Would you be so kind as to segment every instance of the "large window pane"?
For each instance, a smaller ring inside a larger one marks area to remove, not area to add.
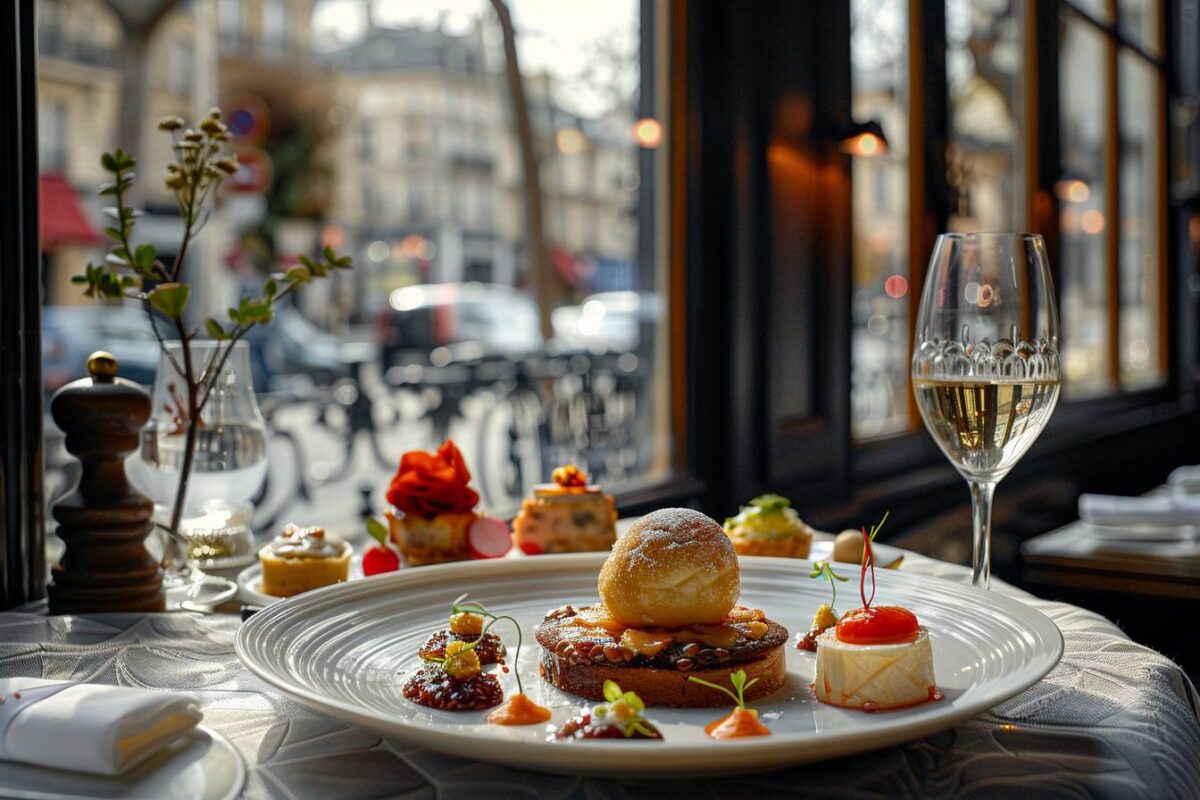
[[[1120,254],[1120,380],[1123,388],[1137,388],[1160,381],[1158,323],[1159,309],[1161,192],[1159,173],[1160,137],[1158,75],[1156,69],[1138,55],[1122,49],[1119,62],[1121,149],[1120,176],[1121,239]]]
[[[1012,231],[1025,229],[1023,203],[1021,130],[1023,43],[1022,3],[975,0],[948,0],[946,7],[947,45],[947,73],[950,96],[950,144],[948,154],[947,189],[951,197],[949,229],[960,231]]]
[[[366,488],[376,509],[401,452],[455,438],[467,459],[487,510],[503,515],[557,464],[573,459],[610,488],[662,476],[671,468],[662,188],[666,97],[646,93],[656,82],[640,65],[667,63],[643,22],[666,8],[649,0],[510,1],[540,172],[547,267],[539,279],[527,235],[525,175],[515,128],[500,24],[490,1],[230,0],[178,3],[163,16],[144,12],[159,2],[109,4],[100,0],[38,0],[43,171],[82,223],[67,231],[58,217],[42,220],[66,234],[45,239],[47,391],[81,374],[88,350],[103,345],[120,358],[124,375],[150,381],[158,354],[152,338],[101,336],[97,316],[115,315],[142,335],[150,331],[140,307],[78,310],[85,300],[69,278],[103,259],[100,153],[119,146],[139,154],[137,194],[146,211],[138,230],[170,262],[181,228],[162,180],[172,149],[154,122],[168,113],[192,119],[213,104],[223,106],[243,165],[184,264],[198,322],[262,283],[268,273],[328,244],[354,257],[355,270],[313,285],[251,338],[256,384],[276,435],[260,519],[281,510],[300,522],[355,525]],[[145,81],[124,84],[119,62],[143,53]],[[51,441],[50,470],[62,470],[64,452]],[[126,36],[138,36],[147,47],[129,48]]]
[[[1069,12],[1065,13],[1059,60],[1061,116],[1061,149],[1064,171],[1056,185],[1061,204],[1062,260],[1060,265],[1064,380],[1063,394],[1070,399],[1106,393],[1111,387],[1107,366],[1109,349],[1108,296],[1107,246],[1104,230],[1111,221],[1105,218],[1105,158],[1107,105],[1103,77],[1105,73],[1105,41],[1101,33]]]
[[[1155,55],[1159,54],[1159,16],[1162,0],[1118,0],[1118,9],[1119,29],[1123,35]]]
[[[857,121],[880,121],[888,143],[886,154],[854,158],[853,168],[852,424],[854,436],[861,438],[883,435],[906,429],[908,422],[909,323],[908,214],[908,104],[907,4],[901,0],[856,0],[852,5],[852,112]]]

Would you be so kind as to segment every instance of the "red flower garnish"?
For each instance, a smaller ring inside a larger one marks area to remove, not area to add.
[[[471,476],[458,449],[452,440],[447,440],[438,449],[436,454],[413,450],[402,456],[398,469],[389,486],[386,499],[396,508],[404,513],[430,517],[442,513],[461,512],[473,509],[479,500],[479,494],[468,486]]]
[[[586,475],[574,464],[569,464],[553,469],[552,480],[561,487],[566,488],[581,488],[586,487],[587,483]]]

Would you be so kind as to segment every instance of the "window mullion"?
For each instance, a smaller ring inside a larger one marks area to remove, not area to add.
[[[1108,286],[1107,300],[1108,304],[1108,374],[1115,392],[1120,390],[1120,276],[1119,271],[1120,249],[1120,163],[1121,141],[1119,121],[1118,45],[1115,33],[1117,9],[1116,0],[1108,0],[1108,12],[1114,27],[1105,36],[1106,139],[1105,168],[1106,193],[1105,200],[1105,227]]]
[[[1156,268],[1158,273],[1156,302],[1157,306],[1158,368],[1160,379],[1169,380],[1171,376],[1170,351],[1170,328],[1173,316],[1170,311],[1169,275],[1170,259],[1168,218],[1171,211],[1168,192],[1169,182],[1169,150],[1168,132],[1170,127],[1167,80],[1164,68],[1156,65],[1158,96],[1158,140],[1155,190],[1160,203],[1155,233],[1157,237],[1158,262]],[[1167,21],[1168,9],[1165,0],[1157,0],[1157,18],[1156,41],[1160,58],[1159,64],[1165,63],[1167,48]]]

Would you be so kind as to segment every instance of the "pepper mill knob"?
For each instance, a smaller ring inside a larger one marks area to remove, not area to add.
[[[64,432],[66,450],[81,462],[81,477],[75,490],[58,501],[51,510],[66,549],[47,589],[51,613],[163,610],[165,604],[160,563],[146,550],[145,540],[152,531],[153,502],[128,485],[124,469],[125,457],[140,446],[140,432],[150,416],[151,398],[143,388],[133,382],[116,377],[118,362],[109,352],[96,351],[86,361],[90,377],[79,379],[59,389],[50,403],[55,424]]]
[[[87,370],[94,381],[101,383],[112,383],[116,376],[119,364],[116,358],[111,354],[105,351],[100,350],[92,353],[87,360]]]

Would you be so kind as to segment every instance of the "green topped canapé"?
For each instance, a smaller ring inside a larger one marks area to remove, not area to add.
[[[727,531],[740,527],[744,529],[757,529],[765,525],[777,525],[781,522],[794,525],[800,524],[800,520],[787,498],[777,494],[764,494],[752,499],[748,505],[741,507],[738,515],[725,519],[724,526]]]

